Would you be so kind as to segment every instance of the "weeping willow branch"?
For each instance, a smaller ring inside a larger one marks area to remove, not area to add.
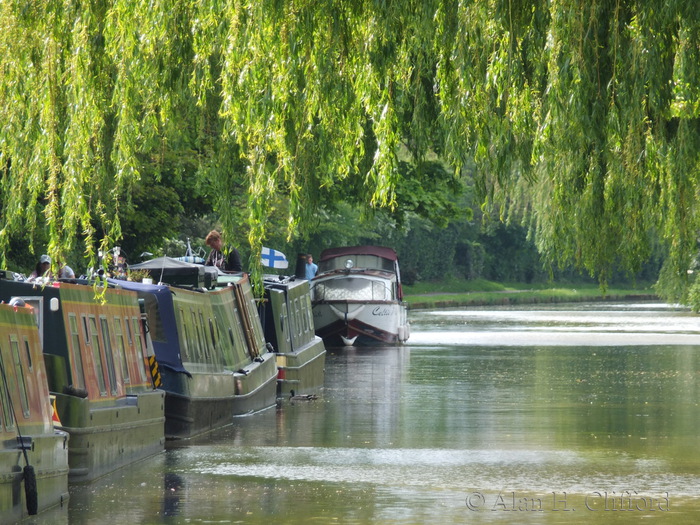
[[[583,1],[421,0],[386,2],[339,0],[195,0],[116,0],[112,2],[10,1],[0,3],[0,149],[1,199],[0,251],[5,259],[11,236],[45,230],[51,254],[59,256],[79,240],[90,259],[97,245],[117,242],[121,234],[120,210],[148,162],[196,150],[200,166],[186,176],[193,186],[206,179],[212,186],[212,198],[227,233],[242,231],[249,237],[254,274],[273,196],[287,198],[289,238],[314,216],[319,205],[346,193],[370,208],[396,206],[399,149],[405,147],[418,167],[427,154],[436,152],[458,172],[474,158],[478,167],[477,185],[485,199],[503,212],[525,211],[541,251],[560,264],[576,264],[604,280],[616,263],[633,270],[648,254],[653,236],[661,237],[678,272],[695,255],[698,226],[698,145],[700,134],[700,15],[691,2],[660,0]]]

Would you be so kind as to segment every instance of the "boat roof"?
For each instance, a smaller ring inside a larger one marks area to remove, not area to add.
[[[153,278],[159,281],[165,281],[172,285],[183,287],[190,286],[198,287],[203,286],[209,288],[214,283],[215,285],[220,272],[216,266],[207,266],[193,262],[189,262],[182,259],[193,259],[191,258],[173,258],[165,256],[146,261],[141,263],[130,265],[130,269],[147,271]]]
[[[164,269],[171,270],[198,271],[203,266],[200,264],[195,264],[191,262],[188,262],[165,256],[149,260],[136,264],[130,264],[129,269],[158,270]]]
[[[327,249],[321,252],[320,261],[324,261],[343,256],[358,255],[372,255],[394,261],[398,260],[398,256],[393,248],[380,246],[365,245],[361,246],[341,247]]]
[[[170,289],[167,285],[157,284],[147,284],[139,282],[130,281],[113,278],[107,278],[107,282],[117,288],[121,288],[138,292],[163,293],[170,293]]]

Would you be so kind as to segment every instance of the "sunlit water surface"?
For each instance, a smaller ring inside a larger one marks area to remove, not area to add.
[[[69,507],[41,517],[59,523],[396,523],[638,523],[696,523],[700,517],[700,412],[698,387],[700,318],[682,309],[656,304],[570,306],[411,312],[412,332],[410,343],[402,347],[329,349],[325,386],[318,401],[289,404],[241,419],[197,444],[172,450],[86,486],[72,486]]]

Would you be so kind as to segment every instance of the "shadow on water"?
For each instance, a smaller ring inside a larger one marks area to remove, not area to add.
[[[281,407],[239,419],[190,447],[174,449],[87,486],[72,487],[67,520],[72,524],[124,520],[133,523],[443,523],[634,523],[643,518],[669,523],[695,523],[700,507],[700,412],[696,379],[699,366],[695,341],[700,343],[700,323],[683,310],[646,307],[598,309],[579,305],[576,309],[517,309],[414,313],[411,343],[403,347],[329,348],[325,386],[316,401],[282,402]],[[533,336],[519,339],[513,333]],[[609,345],[600,338],[609,334]]]

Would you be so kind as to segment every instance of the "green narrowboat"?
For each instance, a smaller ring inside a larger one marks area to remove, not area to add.
[[[61,422],[60,428],[69,433],[69,482],[84,482],[93,480],[126,465],[164,451],[164,391],[155,389],[149,365],[147,337],[136,292],[106,286],[97,288],[94,283],[53,281],[43,285],[0,278],[0,299],[7,301],[19,299],[32,306],[42,345],[50,392],[55,396],[56,411]]]
[[[55,428],[53,413],[39,335],[32,309],[15,300],[15,305],[0,304],[0,524],[15,523],[28,516],[37,514],[49,508],[66,503],[68,496],[68,457],[69,433]]]
[[[324,385],[326,348],[323,341],[315,332],[313,314],[308,281],[292,277],[268,275],[264,279],[265,298],[260,304],[260,317],[265,330],[265,338],[275,348],[278,373],[278,396],[287,397],[293,391],[297,394],[314,394]]]

